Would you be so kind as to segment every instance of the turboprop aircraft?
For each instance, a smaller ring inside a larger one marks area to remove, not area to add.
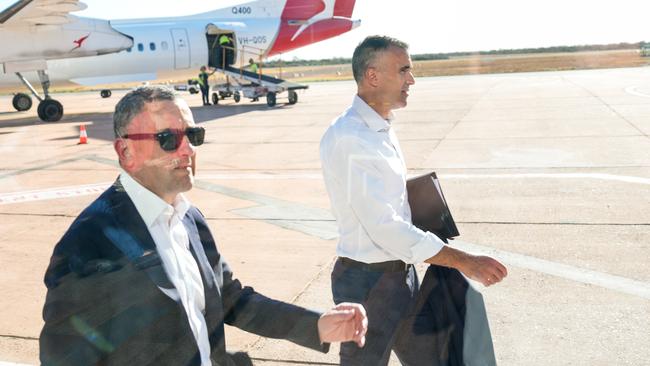
[[[52,83],[63,82],[88,86],[113,83],[168,79],[187,74],[188,69],[197,69],[203,65],[209,65],[227,74],[235,75],[231,65],[245,63],[251,58],[258,60],[340,35],[358,26],[360,21],[351,19],[355,0],[257,0],[190,16],[120,20],[104,20],[76,16],[70,13],[87,8],[85,4],[77,0],[18,0],[0,12],[0,86],[20,87],[21,82],[38,101],[38,117],[44,121],[59,121],[63,115],[63,105],[50,97],[49,88]],[[224,64],[216,53],[217,40],[223,35],[230,37],[231,62]],[[19,111],[29,110],[33,104],[28,93],[16,93],[12,100],[14,108]],[[34,81],[41,84],[43,92],[42,98],[33,86]],[[110,90],[101,90],[102,97],[110,97]]]

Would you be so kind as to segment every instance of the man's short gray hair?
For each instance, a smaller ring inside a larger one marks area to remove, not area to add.
[[[113,115],[114,131],[116,138],[123,136],[127,133],[126,130],[134,117],[143,111],[146,103],[150,103],[156,101],[175,101],[178,97],[174,90],[165,86],[143,86],[135,89],[126,94],[117,104]]]
[[[396,47],[408,51],[408,44],[391,37],[374,35],[376,36],[369,36],[362,41],[356,48],[353,54],[352,63],[353,76],[356,82],[359,83],[363,80],[364,74],[379,53],[386,50],[390,47]]]

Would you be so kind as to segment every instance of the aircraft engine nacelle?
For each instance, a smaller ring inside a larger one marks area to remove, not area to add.
[[[67,24],[57,25],[34,25],[27,27],[5,28],[0,43],[0,49],[4,49],[3,63],[8,64],[17,64],[34,60],[44,60],[92,56],[113,53],[127,49],[133,46],[133,39],[113,29],[108,21],[103,20],[69,16],[73,20]]]

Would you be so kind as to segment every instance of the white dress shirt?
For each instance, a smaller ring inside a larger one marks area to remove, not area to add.
[[[384,262],[398,259],[410,264],[419,263],[437,254],[445,244],[434,234],[420,230],[412,224],[406,189],[406,166],[396,137],[390,125],[394,117],[392,113],[388,121],[384,119],[359,97],[355,96],[352,106],[333,121],[320,142],[320,154],[325,184],[329,195],[333,213],[337,221],[340,238],[337,247],[337,255],[368,263]]]
[[[204,288],[197,263],[191,253],[188,234],[181,221],[190,207],[189,201],[180,193],[176,198],[172,206],[140,184],[127,173],[122,171],[120,178],[121,183],[146,225],[154,241],[165,272],[175,287],[171,289],[158,288],[175,301],[181,302],[189,320],[189,325],[196,341],[200,353],[202,366],[211,365],[210,356],[210,348],[206,323],[203,313],[205,309],[205,299]]]

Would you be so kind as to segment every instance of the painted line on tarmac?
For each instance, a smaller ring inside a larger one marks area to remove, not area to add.
[[[590,179],[612,181],[617,181],[627,183],[650,185],[650,178],[599,173],[511,173],[513,174],[508,173],[504,174],[439,174],[439,178],[458,179],[482,179],[486,178],[497,179],[515,179],[528,178],[551,179]]]
[[[525,179],[529,178],[540,179],[592,179],[610,181],[615,181],[634,184],[650,185],[650,178],[596,173],[515,173],[513,174],[441,174],[439,178],[450,179]],[[100,193],[113,182],[105,183],[27,191],[0,193],[0,205],[73,197]],[[197,176],[197,184],[199,178],[209,180],[298,180],[302,179],[311,180],[322,180],[322,175],[313,173],[301,174],[277,174],[254,173],[250,174],[214,174]],[[260,198],[259,194],[256,198],[249,193],[234,194],[235,189],[219,186],[218,193],[229,192],[244,199],[263,203],[269,200],[277,200],[270,197]],[[276,213],[265,217],[262,212],[252,213],[252,218],[268,217],[279,218]],[[88,158],[92,160],[104,163],[113,162],[107,159]],[[320,215],[316,215],[319,219],[324,218]],[[416,176],[419,174],[409,174],[409,176]],[[72,161],[70,159],[58,163]],[[297,216],[296,220],[301,219]]]
[[[582,283],[594,285],[620,292],[644,298],[650,300],[650,283],[634,280],[627,278],[577,267],[528,256],[500,250],[480,245],[465,242],[458,240],[453,240],[453,246],[460,248],[469,252],[492,256],[506,263],[517,267],[531,270]]]
[[[328,210],[312,207],[259,194],[197,180],[195,184],[196,188],[226,195],[231,197],[258,203],[256,206],[232,210],[231,212],[253,219],[261,219],[267,223],[327,240],[338,237],[336,223],[332,221],[332,215]],[[650,299],[650,284],[626,278],[509,252],[455,240],[455,245],[468,250],[488,253],[516,267],[524,268],[583,283],[595,285],[617,291]],[[0,202],[12,203],[43,199],[50,199],[100,193],[113,182],[96,184],[39,191],[11,193],[0,195]],[[601,179],[614,179],[633,183],[650,184],[650,180],[644,178],[586,174],[561,174],[563,178],[597,177]],[[476,178],[494,177],[503,178],[505,175],[449,175],[444,178]],[[506,177],[543,177],[549,174],[507,174]]]
[[[66,159],[29,168],[20,170],[11,171],[8,173],[0,174],[0,179],[8,178],[20,175],[42,170],[64,164],[79,161],[85,157],[76,157],[74,158]]]
[[[632,95],[648,98],[650,98],[650,94],[639,92],[635,86],[631,86],[626,88],[625,87],[625,92]]]
[[[588,179],[614,181],[637,184],[650,185],[650,178],[599,173],[516,173],[494,174],[446,174],[438,174],[440,178],[451,179],[483,179],[487,178],[500,179],[521,179],[532,178],[555,179]],[[203,175],[199,174],[197,178],[209,180],[298,180],[302,179],[307,180],[322,180],[322,174],[318,173],[302,173],[284,174],[262,173],[239,173],[235,174],[229,173],[224,174],[211,174]],[[411,177],[417,176],[423,173],[413,173],[408,175]]]
[[[217,174],[201,174],[197,175],[197,179],[216,180],[323,180],[323,175],[319,173],[299,173],[289,174],[283,173],[279,174],[269,173],[234,173],[221,174],[215,173]]]
[[[294,179],[315,180],[323,180],[323,175],[319,173],[283,173],[279,174],[271,173],[232,173],[220,174],[202,174],[196,175],[197,179],[216,180],[237,180],[235,179],[244,180],[290,180]]]
[[[254,206],[230,210],[232,213],[252,219],[258,220],[290,230],[301,232],[305,234],[327,240],[335,239],[338,235],[336,223],[329,210],[313,207],[260,194],[245,191],[200,180],[195,182],[195,187],[202,190],[222,194],[234,198],[254,202],[258,204]]]
[[[67,198],[87,195],[100,194],[113,183],[111,182],[104,182],[106,183],[101,183],[86,185],[66,187],[56,188],[41,190],[25,191],[0,194],[0,205],[22,203],[34,201],[38,201],[56,199]]]
[[[270,224],[278,226],[328,240],[338,237],[336,222],[329,221],[332,217],[328,210],[310,207],[265,196],[218,185],[203,181],[197,182],[198,188],[227,195],[232,197],[258,202],[260,206],[234,210],[230,211],[247,217],[261,219]],[[635,280],[537,258],[464,242],[454,239],[454,245],[472,252],[486,253],[495,257],[510,265],[531,270],[582,283],[594,285],[643,298],[650,299],[650,283]],[[299,218],[308,218],[313,220],[305,223],[297,220]]]

